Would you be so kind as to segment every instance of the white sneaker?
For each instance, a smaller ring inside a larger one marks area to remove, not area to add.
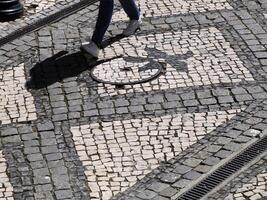
[[[91,41],[89,44],[87,43],[82,44],[80,48],[80,50],[84,52],[85,53],[89,54],[95,58],[98,58],[100,49],[99,48],[95,43]]]
[[[127,27],[123,32],[122,34],[125,36],[129,36],[135,34],[135,33],[139,28],[140,30],[140,26],[142,23],[141,19],[137,20],[130,20],[130,21]]]

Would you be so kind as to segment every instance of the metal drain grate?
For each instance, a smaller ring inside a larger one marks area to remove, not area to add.
[[[70,6],[58,12],[39,20],[23,28],[13,32],[10,34],[0,39],[0,47],[22,36],[35,30],[39,29],[47,24],[57,21],[70,15],[82,9],[87,6],[92,5],[92,4],[97,2],[99,0],[82,0],[80,2]]]
[[[247,149],[232,160],[222,166],[213,173],[199,183],[191,189],[183,194],[177,199],[180,200],[195,200],[199,199],[203,197],[209,192],[225,180],[230,176],[239,170],[249,162],[253,160],[254,158],[262,153],[266,150],[267,150],[267,136],[266,136],[261,139],[249,147]]]

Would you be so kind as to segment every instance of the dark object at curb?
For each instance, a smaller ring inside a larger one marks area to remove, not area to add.
[[[19,0],[0,0],[0,22],[2,22],[14,20],[20,17],[23,13],[23,7]]]

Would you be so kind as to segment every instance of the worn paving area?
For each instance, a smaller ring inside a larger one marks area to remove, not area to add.
[[[127,38],[118,36],[126,26],[127,18],[117,4],[111,24],[98,61],[88,60],[79,51],[79,47],[92,33],[97,13],[97,3],[87,7],[68,17],[37,30],[0,47],[0,132],[0,199],[93,199],[116,199],[135,200],[150,199],[157,200],[176,199],[225,163],[229,161],[249,146],[267,134],[267,25],[266,21],[267,1],[227,0],[164,1],[139,0],[138,4],[142,11],[143,21],[142,30],[135,35]],[[260,158],[245,169],[236,173],[228,180],[207,195],[207,199],[261,199],[267,196],[266,151]],[[159,65],[163,66],[160,74],[150,81],[125,85],[115,85],[99,82],[92,78],[92,68],[96,79],[109,82],[130,82],[139,81],[155,75]]]

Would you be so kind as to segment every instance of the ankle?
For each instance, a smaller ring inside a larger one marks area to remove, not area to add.
[[[134,19],[130,19],[130,21],[139,21],[140,19],[141,18],[135,19],[137,18],[132,18]]]

